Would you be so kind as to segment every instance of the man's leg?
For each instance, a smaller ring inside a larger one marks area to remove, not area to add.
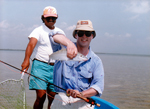
[[[46,91],[44,90],[36,90],[36,100],[34,104],[34,107],[32,108],[37,109],[43,109],[43,105],[46,97]]]
[[[48,98],[48,109],[50,109],[52,103],[54,99],[56,93],[51,91],[48,91],[48,96],[47,94]]]

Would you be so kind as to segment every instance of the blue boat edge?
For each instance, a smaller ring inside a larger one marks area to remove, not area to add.
[[[100,107],[96,106],[95,105],[94,109],[120,109],[118,107],[111,103],[98,97],[94,96],[90,97],[94,100],[95,100],[96,103],[100,104]]]

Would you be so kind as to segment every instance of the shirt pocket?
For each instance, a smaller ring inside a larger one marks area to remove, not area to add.
[[[69,78],[68,79],[72,77],[72,74],[74,70],[73,67],[74,69],[74,62],[64,62],[63,65],[64,66],[62,70],[63,70],[62,73],[62,74],[65,78]]]
[[[92,80],[92,70],[89,68],[80,68],[80,72],[79,70],[78,74],[79,72],[78,85],[80,88],[80,89],[85,90],[89,88]]]

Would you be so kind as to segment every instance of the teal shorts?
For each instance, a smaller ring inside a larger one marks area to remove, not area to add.
[[[49,83],[53,83],[53,68],[55,67],[47,64],[48,63],[40,62],[41,61],[35,60],[33,61],[33,63],[32,63],[31,74],[37,77],[30,76],[30,83],[29,83],[29,88],[30,90],[49,90],[49,91],[52,91],[55,92],[55,90],[54,90],[54,85],[48,85],[48,83],[47,82],[49,82]],[[43,80],[41,80],[37,78],[36,77],[42,78],[41,79],[43,79]],[[44,82],[43,80],[45,80]],[[45,82],[46,80],[47,82]]]

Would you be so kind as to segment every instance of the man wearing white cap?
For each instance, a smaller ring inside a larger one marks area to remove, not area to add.
[[[77,53],[77,49],[75,45],[70,40],[66,38],[65,33],[60,29],[54,26],[58,17],[57,12],[55,8],[51,6],[47,6],[49,7],[45,7],[43,11],[43,16],[42,14],[41,18],[44,24],[34,29],[30,35],[28,36],[29,40],[29,42],[26,49],[25,56],[24,60],[21,66],[22,66],[22,72],[23,70],[27,71],[29,67],[30,62],[30,58],[33,53],[34,55],[34,57],[32,65],[31,74],[36,76],[48,82],[53,83],[53,71],[54,63],[51,59],[49,63],[49,54],[50,56],[53,52],[53,48],[52,50],[51,44],[56,42],[61,44],[67,46],[67,55],[70,59],[71,58],[75,57]],[[48,99],[48,108],[50,108],[50,106],[53,100],[53,98],[55,95],[55,93],[54,86],[47,83],[39,79],[35,78],[31,76],[30,79],[29,89],[32,90],[36,90],[36,100],[33,107],[35,109],[42,109],[46,96],[46,92],[49,94]]]
[[[57,94],[53,102],[52,109],[58,108],[65,109],[72,109],[70,108],[79,109],[88,109],[95,108],[92,106],[91,108],[90,105],[82,101],[81,102],[79,98],[77,98],[77,95],[84,98],[93,96],[97,96],[99,97],[101,96],[104,89],[104,71],[102,62],[100,58],[91,50],[90,43],[93,38],[95,38],[96,34],[95,30],[93,29],[92,22],[89,20],[79,20],[77,23],[76,28],[73,32],[73,37],[77,40],[75,44],[76,44],[78,52],[82,54],[88,58],[88,60],[86,61],[79,61],[81,62],[73,61],[57,61],[54,67],[54,84],[66,90],[67,90],[66,93],[70,95],[71,95],[71,97],[67,97],[67,96],[61,93]],[[55,86],[55,91],[58,92],[66,92],[63,90],[56,87]],[[57,100],[57,98],[62,99],[64,102]]]

